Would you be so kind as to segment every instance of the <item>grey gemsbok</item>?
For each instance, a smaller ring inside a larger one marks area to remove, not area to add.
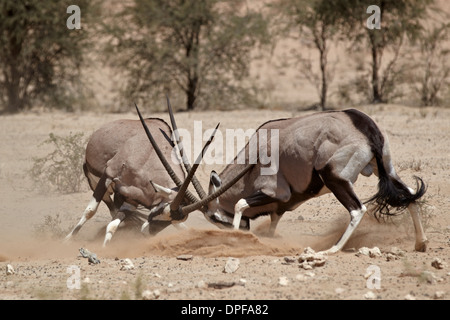
[[[158,221],[182,221],[194,210],[201,210],[207,219],[220,227],[227,227],[249,229],[249,220],[262,215],[270,215],[271,221],[269,232],[273,235],[280,217],[287,211],[291,211],[309,199],[331,192],[350,213],[350,223],[338,242],[325,252],[333,253],[341,250],[360,222],[367,208],[354,193],[353,186],[359,174],[370,176],[373,172],[379,179],[377,193],[366,202],[374,204],[374,211],[377,215],[392,214],[392,208],[399,210],[407,208],[411,215],[415,229],[415,250],[425,252],[427,241],[422,225],[417,201],[426,193],[426,187],[422,179],[416,177],[417,190],[410,189],[397,175],[393,166],[387,137],[369,116],[355,109],[322,112],[295,118],[272,120],[261,125],[251,139],[256,139],[262,129],[278,130],[278,141],[269,141],[258,149],[257,161],[250,163],[249,151],[250,141],[241,152],[245,152],[246,164],[229,163],[219,176],[213,170],[211,174],[209,195],[198,202],[188,205],[182,205],[183,188],[178,192],[166,189],[167,195],[176,194],[175,200],[168,203],[162,203],[150,213],[148,218],[150,225]],[[279,161],[276,173],[269,175],[262,175],[261,170],[264,166],[259,159],[259,155],[263,151],[270,155],[272,143],[278,143]],[[188,185],[190,176],[195,176],[195,166],[183,184]],[[158,148],[157,144],[153,144],[153,148]],[[151,136],[146,128],[150,140]]]
[[[148,142],[139,120],[118,120],[104,125],[93,133],[87,145],[83,169],[93,193],[93,197],[76,226],[65,238],[67,240],[73,237],[78,232],[85,222],[94,216],[101,201],[105,202],[109,209],[113,220],[107,225],[104,246],[108,243],[119,225],[125,219],[130,220],[132,219],[146,221],[147,215],[136,209],[151,209],[162,201],[171,201],[170,197],[166,198],[165,194],[156,192],[150,181],[168,186],[170,188],[180,187],[182,183],[179,177],[183,179],[185,175],[181,165],[175,166],[172,173],[168,174],[158,158],[157,152],[167,156],[171,156],[174,145],[169,138],[172,134],[171,129],[164,120],[157,118],[149,118],[144,121],[151,129],[154,135],[158,138],[157,143],[160,147],[156,151]],[[161,221],[155,221],[150,231],[154,233],[168,226],[171,222]],[[193,180],[200,197],[204,197],[205,193],[196,179]],[[194,195],[186,193],[187,204],[199,201]],[[190,166],[186,166],[186,170],[190,170]],[[114,194],[114,201],[110,198]]]

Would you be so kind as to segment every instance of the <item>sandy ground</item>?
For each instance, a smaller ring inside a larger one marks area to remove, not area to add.
[[[91,197],[86,181],[83,192],[68,194],[44,191],[32,183],[28,171],[33,164],[33,157],[41,157],[49,153],[49,146],[41,145],[51,132],[62,137],[71,133],[84,132],[86,137],[104,123],[121,118],[137,119],[136,114],[105,114],[83,113],[77,114],[32,112],[0,117],[0,299],[140,299],[150,293],[148,297],[161,300],[210,299],[269,299],[450,299],[450,184],[450,109],[427,108],[423,110],[393,105],[361,106],[389,133],[394,163],[400,176],[411,186],[414,174],[420,176],[429,184],[422,213],[429,242],[427,253],[415,252],[412,222],[407,212],[390,223],[379,224],[367,214],[343,251],[328,257],[324,265],[304,270],[296,258],[307,246],[317,250],[327,249],[338,240],[349,220],[349,215],[331,194],[308,201],[292,212],[287,212],[281,220],[274,238],[265,237],[263,233],[269,218],[259,218],[252,226],[251,232],[222,231],[207,222],[200,212],[193,212],[186,222],[189,229],[181,232],[171,226],[155,237],[143,235],[130,228],[119,228],[108,248],[102,248],[105,226],[111,220],[107,207],[102,204],[94,217],[87,222],[73,241],[64,245],[60,239],[52,239],[36,233],[36,228],[45,224],[45,217],[60,218],[59,227],[67,231],[76,224]],[[179,126],[192,131],[195,120],[202,120],[203,131],[221,121],[221,128],[255,128],[266,120],[301,115],[301,111],[257,110],[222,111],[183,113],[176,114]],[[354,189],[363,201],[376,192],[376,177],[360,177]],[[220,172],[224,165],[203,165],[197,174],[206,189],[211,168]],[[94,265],[78,253],[81,247],[96,253],[102,263]],[[382,256],[372,257],[357,254],[361,247],[379,247]],[[239,268],[230,274],[223,271],[230,257],[239,259]],[[128,258],[135,264],[133,270],[121,270],[122,260]],[[442,270],[431,265],[436,257],[443,261]],[[168,120],[167,114],[150,114],[144,111],[146,116],[158,116]],[[389,254],[393,247],[400,249],[404,254]],[[15,274],[7,275],[7,264],[14,268]],[[181,260],[179,255],[190,255],[188,260]],[[73,288],[80,279],[80,288]]]

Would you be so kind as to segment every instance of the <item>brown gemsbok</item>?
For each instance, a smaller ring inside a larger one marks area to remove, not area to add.
[[[159,148],[155,151],[148,142],[139,120],[118,120],[106,124],[93,133],[87,145],[83,169],[93,193],[93,197],[77,224],[65,239],[69,240],[78,232],[85,222],[94,216],[101,201],[105,202],[109,209],[113,220],[107,225],[104,246],[108,243],[121,222],[125,220],[147,220],[149,210],[163,201],[166,202],[172,200],[169,194],[162,192],[156,192],[152,182],[172,188],[180,187],[185,176],[181,163],[173,168],[170,175],[158,159],[158,152],[167,157],[172,155],[174,144],[170,139],[172,135],[172,130],[164,120],[157,118],[149,118],[144,121],[151,129]],[[150,227],[150,233],[156,233],[172,223],[164,221],[155,221]],[[194,177],[194,184],[200,197],[204,198],[206,194]],[[199,201],[195,196],[188,192],[186,197],[187,204]],[[186,170],[190,170],[190,166],[185,166]],[[110,199],[113,194],[114,200]]]
[[[271,221],[269,233],[273,234],[280,218],[287,211],[291,211],[307,200],[331,192],[350,213],[350,223],[338,242],[325,252],[332,253],[341,250],[360,222],[367,209],[354,192],[353,186],[359,174],[370,176],[373,172],[379,179],[377,193],[366,202],[373,204],[374,212],[377,216],[395,214],[407,208],[411,215],[415,229],[415,250],[425,252],[427,241],[421,222],[419,207],[416,201],[422,197],[426,191],[426,187],[422,179],[416,177],[417,190],[410,189],[397,175],[393,166],[387,137],[370,117],[362,112],[354,109],[322,112],[295,118],[283,119],[269,121],[260,126],[236,159],[245,154],[246,163],[235,161],[227,165],[219,176],[214,170],[211,174],[209,195],[201,200],[189,205],[183,205],[184,189],[178,192],[171,190],[167,192],[177,195],[172,202],[162,203],[149,214],[148,221],[150,225],[158,221],[184,221],[190,212],[201,209],[207,219],[220,227],[227,227],[249,229],[249,220],[262,215],[270,215]],[[260,155],[278,151],[278,162],[272,174],[262,174],[262,170],[267,168],[267,164],[261,164]],[[275,130],[277,139],[267,139],[266,143],[261,143],[259,137],[264,130],[266,135],[268,130]],[[259,142],[256,155],[252,154],[251,146]],[[194,176],[194,168],[183,183],[188,185],[190,176]],[[153,144],[153,148],[158,148],[158,144]]]

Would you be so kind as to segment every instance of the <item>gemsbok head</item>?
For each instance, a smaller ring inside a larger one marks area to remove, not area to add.
[[[388,138],[371,118],[362,112],[354,109],[321,112],[295,118],[272,120],[261,125],[236,157],[235,161],[227,165],[220,174],[211,172],[209,194],[188,205],[183,205],[186,189],[191,177],[195,177],[196,164],[192,169],[178,192],[153,183],[158,190],[163,190],[175,200],[161,204],[152,210],[148,218],[149,225],[158,221],[183,221],[193,210],[201,210],[209,221],[221,227],[249,229],[249,220],[264,215],[270,215],[271,221],[268,234],[273,234],[282,215],[287,211],[291,211],[307,200],[331,192],[348,211],[350,215],[350,223],[338,242],[325,252],[332,253],[341,250],[356,228],[367,210],[365,204],[372,203],[376,216],[393,214],[407,208],[411,215],[415,229],[415,250],[425,252],[427,241],[421,222],[419,207],[416,201],[422,197],[426,191],[426,187],[421,178],[416,177],[416,190],[409,188],[396,173],[391,160]],[[379,178],[378,191],[364,204],[354,192],[353,186],[359,174],[369,176],[373,173]],[[277,151],[277,162],[269,165],[261,160],[263,155],[269,155]],[[153,146],[157,150],[158,145],[143,121],[142,123]],[[267,139],[262,139],[270,131],[276,132]],[[240,156],[244,161],[237,161]],[[173,114],[169,107],[171,119]],[[257,144],[259,148],[251,148]]]

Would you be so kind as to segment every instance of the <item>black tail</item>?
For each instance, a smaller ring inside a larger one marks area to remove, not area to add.
[[[384,167],[381,155],[378,151],[375,155],[379,173],[378,192],[365,203],[370,203],[375,204],[374,215],[378,220],[383,215],[396,215],[406,208],[411,203],[421,198],[425,194],[427,187],[421,178],[415,176],[416,182],[416,191],[413,195],[405,184],[400,180],[388,175]],[[397,210],[393,213],[390,211],[393,207]]]
[[[343,111],[349,116],[356,129],[366,136],[372,151],[376,159],[379,175],[378,192],[365,203],[371,203],[375,204],[375,208],[374,215],[378,218],[382,215],[394,215],[407,207],[411,203],[421,198],[426,193],[426,186],[421,178],[415,177],[417,185],[416,194],[411,194],[407,186],[397,177],[392,177],[388,175],[383,163],[382,157],[385,140],[383,135],[373,120],[365,114],[357,110],[352,109]],[[389,209],[396,208],[396,213],[391,213]]]

